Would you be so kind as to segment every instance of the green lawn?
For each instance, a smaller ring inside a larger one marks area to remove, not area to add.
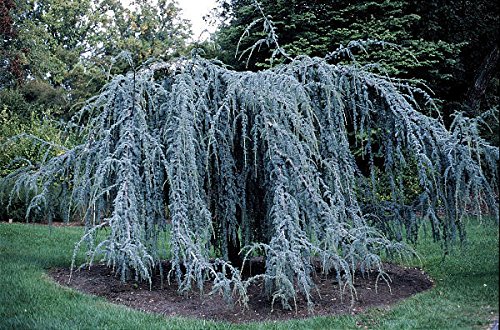
[[[297,321],[243,325],[234,325],[179,318],[168,318],[136,311],[109,303],[103,299],[83,294],[60,286],[51,281],[45,273],[46,269],[53,267],[69,266],[74,242],[79,239],[82,229],[71,227],[55,227],[21,224],[0,224],[0,329],[351,329],[368,327],[374,329],[486,329],[494,317],[498,317],[499,271],[498,224],[479,226],[474,219],[468,226],[469,243],[463,248],[458,247],[443,261],[441,249],[428,238],[422,238],[417,247],[424,269],[436,281],[436,286],[431,290],[417,295],[387,309],[377,308],[357,316],[320,317]],[[420,265],[417,260],[413,265]]]

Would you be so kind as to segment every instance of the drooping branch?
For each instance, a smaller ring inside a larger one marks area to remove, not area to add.
[[[495,175],[499,152],[479,138],[475,122],[458,115],[451,131],[446,130],[442,123],[419,112],[417,98],[429,100],[424,92],[405,83],[367,72],[357,66],[332,65],[319,58],[299,57],[284,65],[256,73],[232,71],[214,62],[195,57],[170,64],[152,64],[127,75],[115,77],[82,111],[90,119],[84,130],[85,142],[47,161],[38,168],[27,167],[2,180],[4,189],[14,186],[12,197],[22,189],[39,189],[31,204],[49,211],[54,203],[52,190],[65,185],[68,208],[84,212],[87,231],[80,244],[86,241],[91,263],[98,254],[125,279],[132,275],[149,280],[153,268],[160,265],[161,232],[169,230],[168,244],[172,267],[169,277],[177,282],[182,293],[195,287],[202,291],[207,278],[214,282],[214,290],[223,292],[227,299],[238,294],[240,302],[247,303],[246,289],[254,280],[263,279],[268,297],[290,309],[298,294],[302,294],[312,308],[314,283],[312,279],[319,263],[322,273],[335,272],[340,282],[353,291],[352,279],[356,271],[376,271],[384,275],[380,256],[385,252],[402,252],[405,246],[389,241],[385,235],[400,237],[405,230],[409,239],[418,233],[418,223],[430,220],[436,237],[448,243],[458,235],[464,239],[462,219],[468,207],[480,212],[484,203],[497,215]],[[234,247],[243,248],[247,256],[264,254],[266,262],[266,272],[244,280],[238,267],[241,260],[233,256]],[[419,193],[409,203],[401,176],[409,167],[415,170]],[[355,151],[368,161],[368,172],[364,173],[357,163]],[[388,179],[388,187],[381,187],[378,174],[381,169]],[[389,199],[382,201],[378,197],[383,189],[389,190]],[[108,228],[102,240],[95,234],[100,227]]]

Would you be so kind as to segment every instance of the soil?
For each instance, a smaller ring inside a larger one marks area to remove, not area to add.
[[[51,270],[50,274],[59,284],[87,293],[103,297],[111,302],[128,306],[139,310],[161,314],[165,316],[181,316],[202,319],[239,323],[280,320],[305,318],[311,316],[327,315],[352,314],[363,312],[366,308],[378,306],[382,307],[390,305],[400,300],[433,287],[433,282],[422,270],[415,268],[405,268],[387,263],[384,269],[391,279],[390,288],[383,280],[379,280],[376,289],[376,275],[370,275],[365,277],[357,276],[355,280],[355,287],[357,294],[357,299],[352,300],[349,291],[341,296],[338,284],[334,276],[322,277],[317,277],[315,281],[320,295],[314,292],[314,313],[308,313],[307,304],[303,298],[299,296],[296,310],[283,310],[280,302],[276,302],[272,312],[271,302],[267,300],[262,291],[263,282],[257,283],[249,288],[248,293],[249,299],[248,310],[237,304],[230,306],[226,304],[222,296],[216,294],[212,295],[205,294],[201,295],[197,290],[185,295],[179,295],[175,284],[160,286],[160,274],[154,275],[151,290],[148,283],[140,282],[122,282],[113,274],[112,270],[104,265],[95,265],[90,268],[74,271],[70,282],[68,283],[70,273],[69,269],[61,268]],[[254,261],[254,269],[259,269],[258,261]],[[205,292],[210,292],[210,283],[207,283]],[[167,262],[164,267],[169,267]]]

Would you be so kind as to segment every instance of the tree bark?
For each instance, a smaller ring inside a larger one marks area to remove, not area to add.
[[[482,98],[486,92],[488,85],[495,75],[497,69],[500,53],[498,45],[495,45],[491,51],[484,59],[479,68],[474,80],[474,84],[470,87],[466,96],[465,104],[471,114],[476,115],[481,103]]]

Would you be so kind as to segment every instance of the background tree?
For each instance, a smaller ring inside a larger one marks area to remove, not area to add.
[[[376,49],[367,53],[358,53],[357,60],[361,63],[379,64],[384,72],[406,78],[414,76],[415,71],[430,68],[441,60],[446,59],[456,48],[455,44],[420,39],[413,32],[421,18],[413,11],[408,2],[402,1],[335,1],[327,3],[323,1],[304,1],[297,0],[275,2],[263,1],[261,4],[263,12],[270,16],[274,23],[280,40],[280,45],[291,55],[324,56],[341,45],[347,46],[351,40],[377,40],[395,44],[399,48]],[[226,9],[220,12],[221,19],[229,22],[223,25],[217,37],[224,50],[221,55],[225,62],[233,64],[242,69],[243,62],[235,60],[236,46],[246,26],[261,15],[255,8],[253,1],[238,0],[224,2],[220,5]],[[249,68],[263,67],[270,54],[265,48],[251,60]],[[239,49],[244,50],[259,38],[259,26],[256,26],[251,35],[243,39]]]
[[[92,36],[92,42],[96,56],[109,64],[109,60],[117,56],[120,52],[125,51],[129,52],[135,65],[139,65],[143,62],[153,58],[165,60],[184,54],[186,47],[186,42],[190,34],[190,23],[180,17],[180,10],[175,1],[163,0],[156,1],[144,0],[133,1],[129,7],[124,7],[120,1],[108,0],[101,2],[98,8],[106,17]]]
[[[296,55],[323,56],[340,45],[347,46],[351,40],[380,40],[398,45],[398,47],[371,48],[367,53],[357,51],[356,60],[363,64],[371,64],[396,77],[421,79],[427,83],[434,92],[447,125],[451,123],[453,113],[465,110],[468,114],[476,116],[498,105],[498,39],[499,3],[490,1],[410,1],[406,0],[390,1],[381,0],[373,1],[265,1],[260,2],[263,10],[273,21],[280,39],[280,44],[289,54]],[[223,23],[216,37],[221,50],[217,57],[239,69],[245,69],[245,61],[235,57],[238,42],[246,27],[262,14],[254,8],[252,0],[221,0],[215,16]],[[262,46],[260,52],[255,52],[247,68],[254,70],[268,66],[269,50]],[[263,36],[259,26],[255,26],[242,41],[239,50],[244,50]],[[488,133],[488,138],[495,142],[496,134]]]
[[[48,88],[61,89],[67,101],[66,107],[58,111],[58,115],[66,114],[74,104],[85,100],[96,93],[105,83],[109,69],[117,55],[123,51],[135,54],[134,63],[139,64],[151,57],[161,57],[165,59],[169,56],[179,54],[185,46],[184,42],[189,32],[189,25],[179,18],[179,10],[174,1],[166,1],[152,2],[147,0],[134,2],[132,7],[126,9],[120,1],[111,0],[95,1],[62,1],[58,0],[40,1],[32,0],[16,3],[5,1],[2,12],[5,17],[5,36],[2,40],[9,55],[4,56],[4,67],[18,68],[19,81],[37,80],[39,85],[46,83]],[[5,88],[13,84],[5,82]],[[122,64],[121,70],[127,70]]]
[[[444,71],[452,77],[447,85],[430,80],[430,84],[440,98],[444,99],[444,113],[452,113],[457,110],[466,112],[470,116],[477,116],[492,108],[498,107],[499,100],[498,91],[500,78],[499,73],[499,56],[498,46],[500,37],[498,26],[500,10],[500,4],[496,2],[479,0],[480,1],[420,1],[411,3],[414,10],[422,17],[417,28],[420,37],[429,40],[441,40],[452,43],[461,44],[460,51],[454,55],[457,64],[451,66],[451,71]],[[493,130],[484,132],[488,139],[498,146],[498,121],[488,120]],[[438,65],[438,70],[442,71]]]
[[[20,54],[16,52],[13,45],[16,41],[18,33],[14,26],[14,22],[11,11],[15,8],[15,4],[13,0],[2,0],[0,3],[0,68],[0,89],[7,85],[22,81],[24,78],[21,67],[20,58]]]

